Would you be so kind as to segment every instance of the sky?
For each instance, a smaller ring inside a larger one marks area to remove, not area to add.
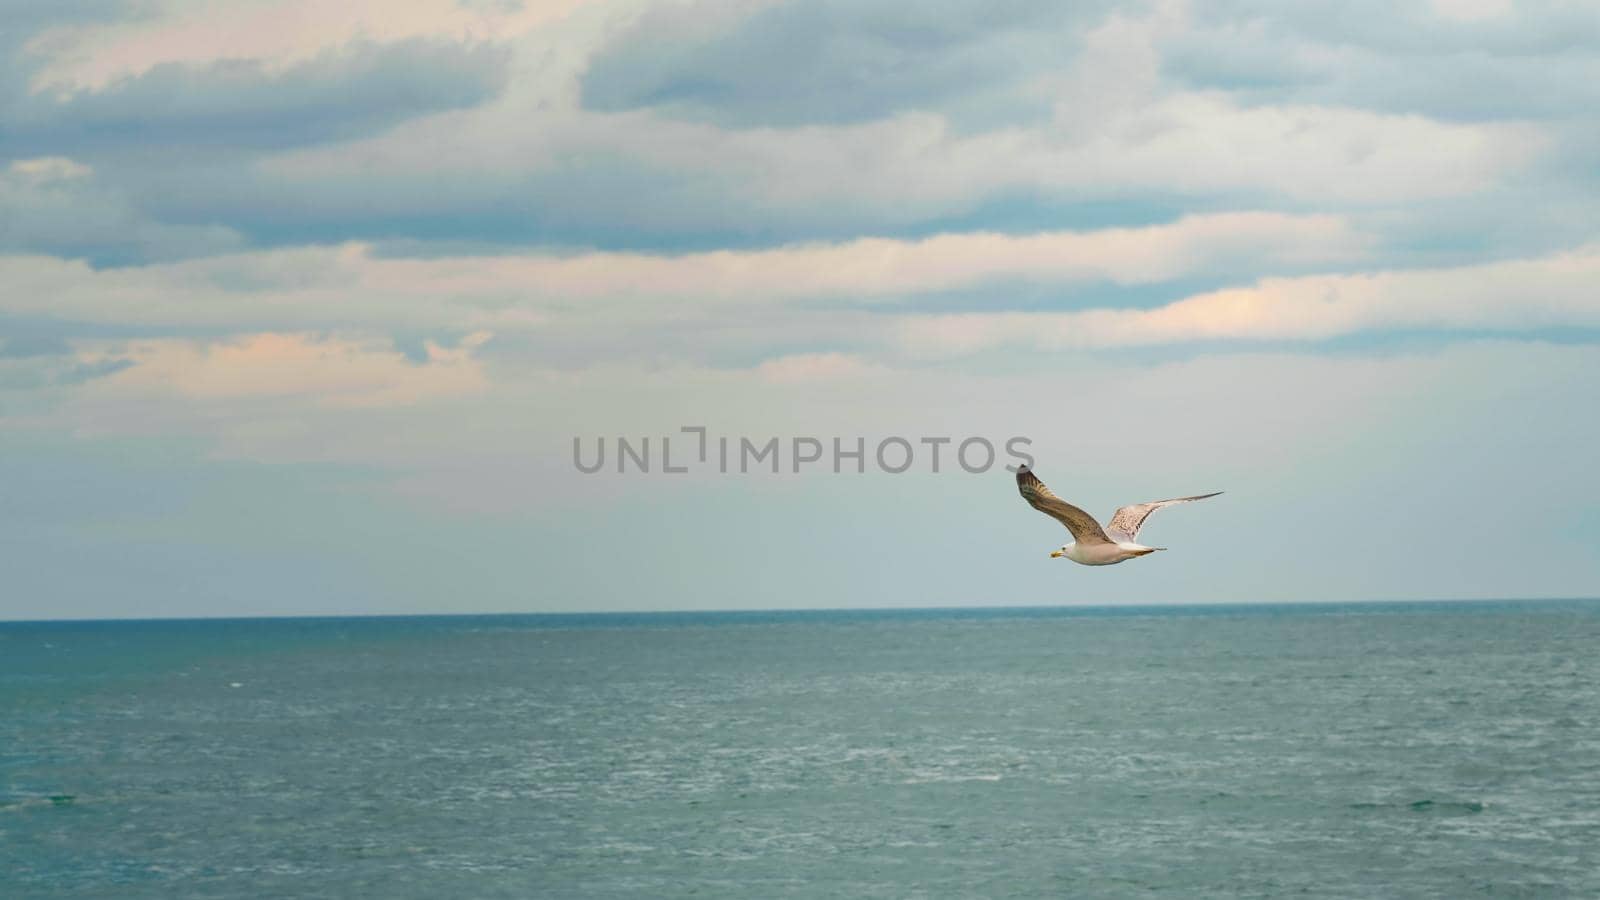
[[[1600,10],[1582,2],[928,2],[377,0],[6,0],[0,35],[0,618],[43,618],[1369,600],[1600,596]],[[1121,503],[1219,490],[1225,495],[1154,516],[1141,538],[1171,551],[1103,569],[1048,558],[1068,534],[1016,496],[1008,441],[1058,494],[1105,518]],[[777,464],[717,465],[719,439],[778,444]],[[650,447],[649,472],[618,458],[617,439]],[[582,472],[604,440],[607,465]]]

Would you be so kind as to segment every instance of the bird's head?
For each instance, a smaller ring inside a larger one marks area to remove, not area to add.
[[[1059,558],[1066,555],[1071,545],[1063,545],[1060,549],[1052,551],[1049,556],[1052,558]]]

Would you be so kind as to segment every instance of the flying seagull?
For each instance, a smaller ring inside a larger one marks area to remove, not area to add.
[[[1026,465],[1015,474],[1021,496],[1033,507],[1062,523],[1071,533],[1075,541],[1050,554],[1051,558],[1064,557],[1081,564],[1093,566],[1110,565],[1167,548],[1149,547],[1136,542],[1137,535],[1147,518],[1157,509],[1176,504],[1190,502],[1216,496],[1221,492],[1128,505],[1117,509],[1105,529],[1088,513],[1060,499],[1041,482]]]

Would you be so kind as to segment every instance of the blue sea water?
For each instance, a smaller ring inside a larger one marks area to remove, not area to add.
[[[1600,602],[1514,603],[47,623],[0,623],[0,897],[34,897],[1101,897],[1136,896],[1343,897],[1600,897]]]

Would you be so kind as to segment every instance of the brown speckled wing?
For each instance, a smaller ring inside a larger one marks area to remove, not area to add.
[[[1101,526],[1086,512],[1062,500],[1052,492],[1026,467],[1022,467],[1016,474],[1019,492],[1030,505],[1060,522],[1070,531],[1077,543],[1088,545],[1111,542]]]
[[[1140,529],[1148,517],[1156,510],[1167,506],[1210,498],[1219,495],[1221,491],[1207,494],[1149,502],[1124,506],[1116,510],[1108,525],[1107,530],[1116,540],[1132,542],[1136,540]]]

